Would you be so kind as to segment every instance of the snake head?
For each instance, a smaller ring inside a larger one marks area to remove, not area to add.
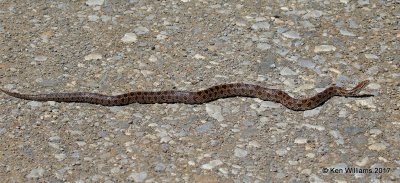
[[[358,96],[357,94],[364,88],[368,85],[370,81],[369,80],[365,80],[359,83],[353,88],[350,90],[346,90],[342,88],[337,87],[339,88],[338,93],[343,96],[353,97],[357,97]],[[363,94],[362,96],[364,96]],[[368,96],[370,96],[369,94]]]

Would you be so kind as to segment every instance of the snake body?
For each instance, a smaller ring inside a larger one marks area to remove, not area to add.
[[[33,94],[22,94],[0,89],[0,90],[9,95],[15,97],[28,100],[41,101],[73,102],[97,104],[105,106],[116,106],[127,105],[133,103],[147,104],[164,103],[202,104],[222,98],[235,97],[252,97],[267,101],[272,101],[280,103],[288,108],[296,111],[309,110],[319,106],[334,96],[359,97],[363,95],[358,95],[359,91],[365,87],[370,82],[367,80],[361,82],[352,89],[349,90],[333,85],[327,88],[323,91],[311,97],[302,99],[297,99],[293,98],[286,93],[280,90],[266,88],[258,85],[238,83],[216,85],[206,89],[198,91],[178,91],[174,90],[168,91],[137,91],[114,96],[105,95],[96,93],[83,92],[67,93]]]

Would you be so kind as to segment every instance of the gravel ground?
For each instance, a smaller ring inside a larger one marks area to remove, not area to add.
[[[399,96],[400,60],[399,1],[348,0],[332,1],[226,1],[180,0],[158,1],[132,0],[119,1],[103,0],[71,1],[12,1],[0,0],[0,29],[1,39],[0,80],[2,88],[25,93],[37,93],[87,91],[114,95],[137,90],[198,90],[217,84],[237,82],[251,83],[283,90],[296,97],[311,96],[333,83],[351,88],[358,82],[369,78],[371,84],[362,91],[376,96],[368,98],[353,98],[335,97],[316,109],[303,112],[291,111],[279,104],[248,98],[228,98],[200,105],[170,104],[133,104],[121,107],[107,107],[88,104],[27,101],[0,94],[0,179],[5,182],[274,182],[396,182],[400,181],[400,107]]]

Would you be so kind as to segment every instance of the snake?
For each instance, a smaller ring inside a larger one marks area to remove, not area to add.
[[[96,93],[84,92],[60,93],[36,94],[23,94],[0,89],[4,93],[14,97],[27,100],[40,101],[71,102],[96,104],[104,106],[121,106],[135,103],[144,104],[167,103],[201,104],[210,102],[221,98],[238,97],[245,97],[258,98],[265,101],[271,101],[279,103],[292,110],[299,111],[311,110],[321,105],[334,96],[353,97],[358,97],[373,96],[371,95],[360,95],[358,94],[364,87],[368,85],[369,81],[368,79],[357,84],[354,88],[347,90],[345,88],[337,86],[333,84],[327,88],[311,97],[300,99],[293,98],[283,90],[266,88],[258,85],[241,83],[235,83],[216,85],[203,90],[195,91],[181,91],[177,90],[157,91],[136,91],[113,96]]]

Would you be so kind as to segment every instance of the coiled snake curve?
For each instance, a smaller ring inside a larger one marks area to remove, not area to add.
[[[311,97],[302,99],[297,99],[293,98],[286,93],[280,90],[266,88],[258,85],[238,83],[216,85],[206,89],[198,91],[178,91],[174,90],[168,91],[137,91],[114,96],[110,96],[96,93],[83,92],[65,93],[35,94],[22,94],[0,89],[3,92],[11,96],[27,100],[42,101],[73,102],[97,104],[105,106],[116,106],[127,105],[133,103],[147,104],[164,103],[202,104],[222,98],[235,97],[249,97],[258,98],[262,100],[278,102],[292,110],[298,111],[309,110],[317,107],[325,102],[334,96],[355,97],[373,96],[371,95],[358,95],[361,89],[362,89],[370,82],[366,80],[361,82],[352,89],[348,90],[338,86],[332,85],[321,92]]]

